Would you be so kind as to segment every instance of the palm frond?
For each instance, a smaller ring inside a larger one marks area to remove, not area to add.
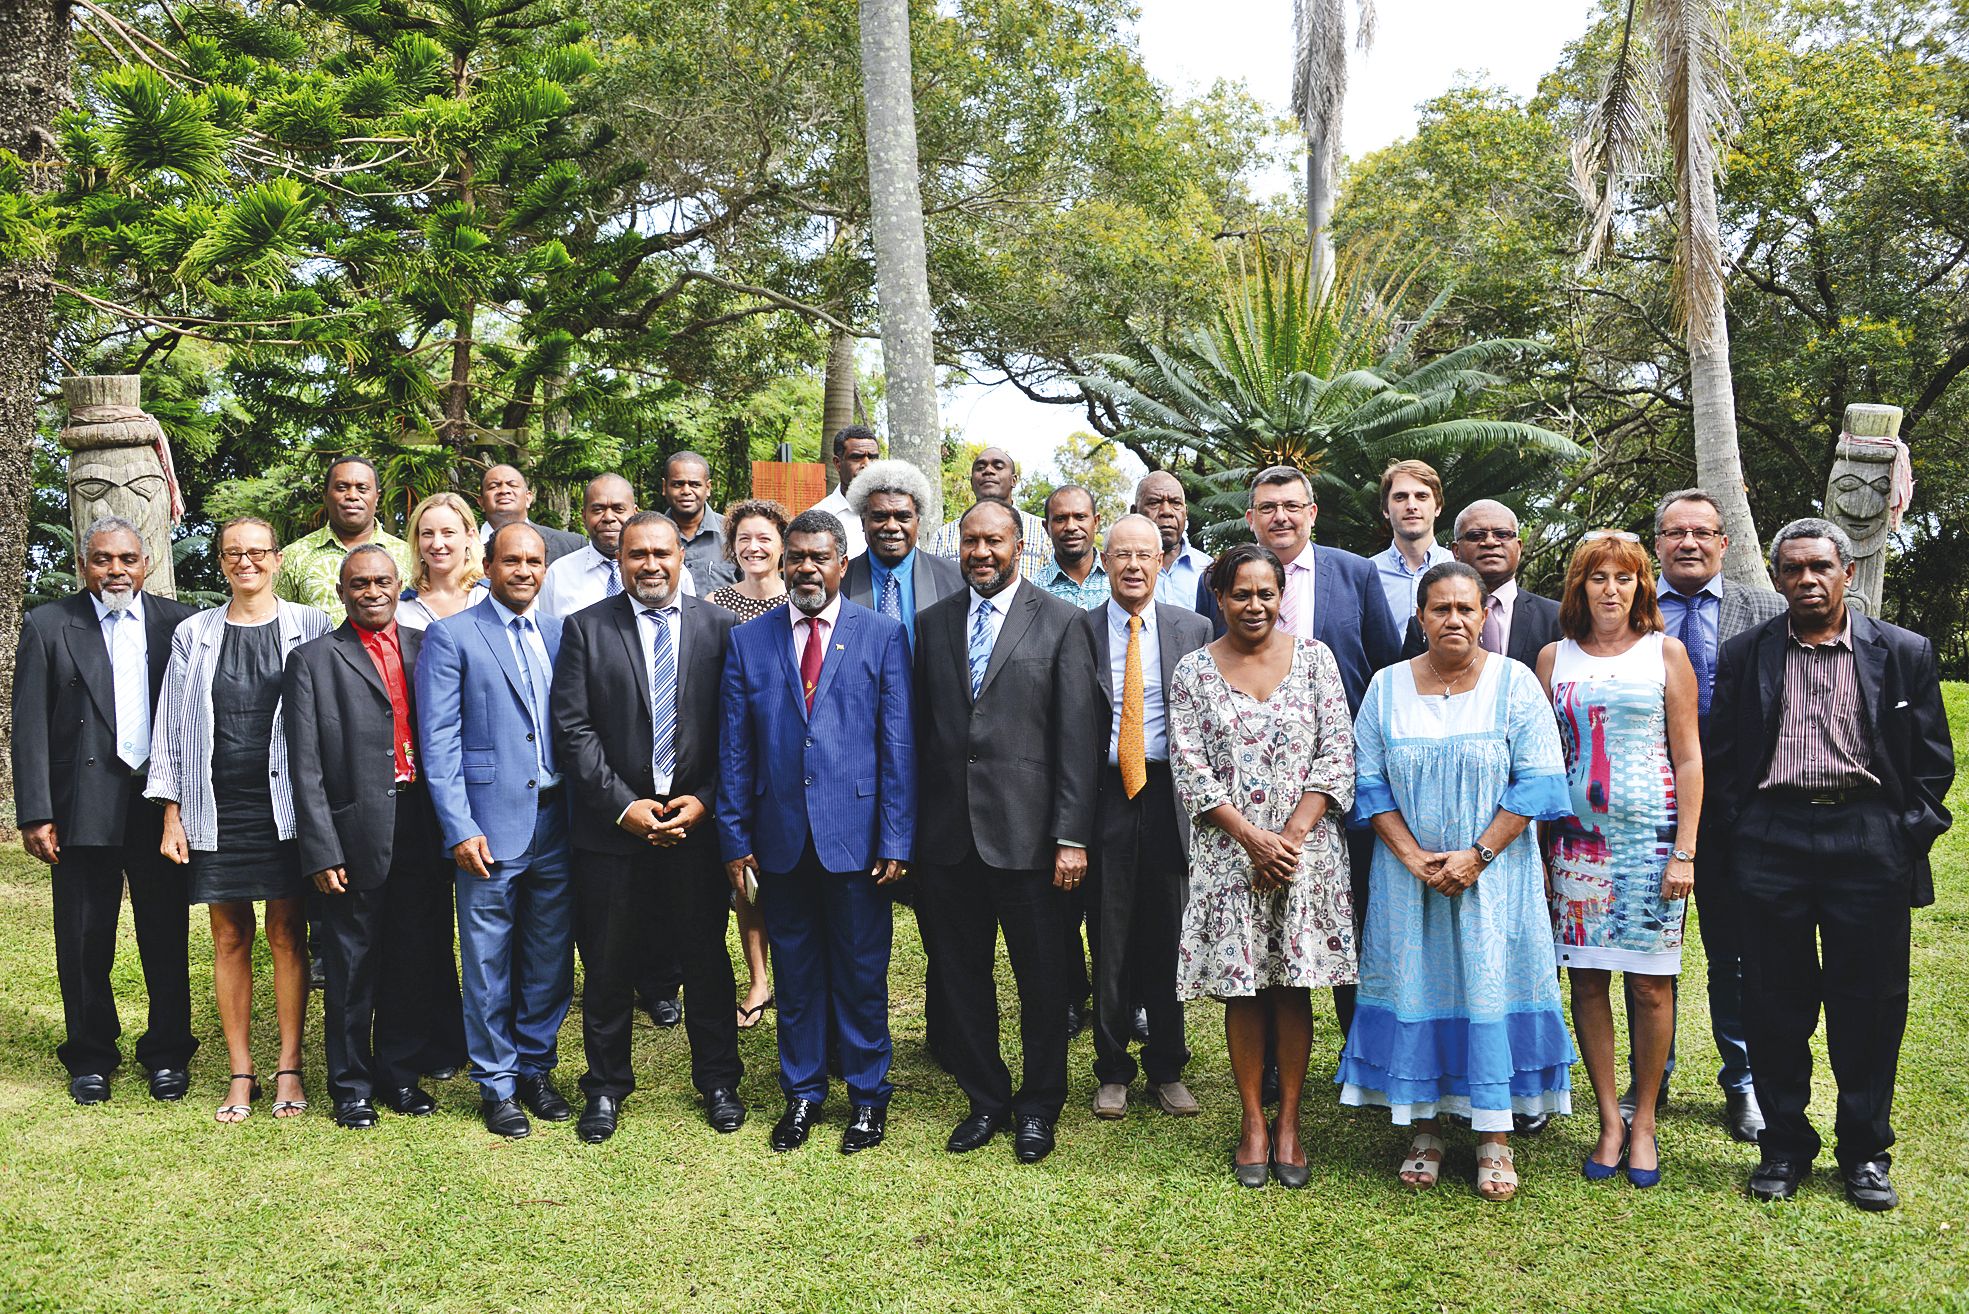
[[[1649,47],[1636,22],[1641,0],[1627,0],[1619,45],[1597,101],[1588,113],[1583,131],[1572,147],[1573,183],[1590,216],[1588,234],[1581,263],[1584,268],[1596,262],[1606,249],[1623,179],[1640,172],[1658,136],[1660,102],[1650,91]]]
[[[1725,0],[1643,0],[1661,52],[1662,99],[1676,182],[1678,237],[1675,268],[1675,304],[1694,342],[1714,342],[1724,330],[1724,262],[1714,193],[1722,168],[1722,143],[1734,127],[1734,110],[1728,90],[1730,67]]]

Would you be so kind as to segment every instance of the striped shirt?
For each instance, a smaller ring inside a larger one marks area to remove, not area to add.
[[[1027,580],[1040,584],[1046,568],[1052,561],[1052,544],[1042,521],[1031,513],[1020,509],[1019,514],[1023,543],[1019,566],[1020,575]],[[944,524],[931,539],[928,549],[932,554],[954,560],[960,559],[961,516]]]
[[[1872,756],[1851,636],[1850,614],[1838,636],[1817,645],[1800,640],[1788,622],[1777,742],[1759,788],[1828,791],[1878,786],[1881,781],[1871,768]]]

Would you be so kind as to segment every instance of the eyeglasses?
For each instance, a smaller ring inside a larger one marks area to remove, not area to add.
[[[1630,531],[1607,529],[1599,529],[1585,532],[1582,536],[1582,543],[1588,543],[1610,538],[1619,541],[1633,544],[1637,544],[1641,541],[1638,535]]]
[[[1253,504],[1252,510],[1261,517],[1268,517],[1279,512],[1295,516],[1302,514],[1313,504],[1303,501],[1283,501]]]
[[[245,560],[250,560],[257,565],[262,563],[270,556],[277,555],[278,548],[228,548],[218,554],[225,563],[236,565]]]
[[[1159,551],[1136,549],[1121,549],[1109,548],[1108,557],[1117,564],[1124,565],[1135,562],[1150,563],[1159,563],[1162,555]]]
[[[1466,531],[1458,536],[1459,541],[1472,545],[1480,544],[1493,539],[1501,543],[1507,543],[1516,540],[1519,536],[1517,529],[1499,528],[1497,529],[1474,529]]]
[[[1659,541],[1671,542],[1686,539],[1699,543],[1707,543],[1723,536],[1721,531],[1697,527],[1696,528],[1668,529],[1657,531],[1657,537]]]

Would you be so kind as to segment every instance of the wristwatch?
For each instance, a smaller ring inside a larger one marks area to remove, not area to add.
[[[1671,860],[1693,862],[1695,857],[1694,853],[1678,848],[1672,851]]]
[[[1473,846],[1482,864],[1487,865],[1494,861],[1497,853],[1479,841]]]

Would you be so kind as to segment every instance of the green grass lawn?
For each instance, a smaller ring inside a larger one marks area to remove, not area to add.
[[[1680,1067],[1662,1129],[1666,1183],[1652,1192],[1583,1182],[1576,1170],[1594,1135],[1583,1067],[1574,1070],[1580,1114],[1518,1144],[1521,1194],[1502,1208],[1474,1198],[1472,1138],[1453,1134],[1442,1185],[1416,1196],[1393,1176],[1407,1138],[1380,1115],[1340,1111],[1329,1083],[1338,1053],[1329,1011],[1321,1010],[1309,1123],[1312,1189],[1243,1191],[1226,1171],[1237,1114],[1216,1006],[1190,1008],[1191,1082],[1207,1112],[1186,1122],[1136,1108],[1119,1124],[1093,1121],[1090,1036],[1073,1042],[1075,1084],[1055,1155],[1037,1168],[1016,1164],[1008,1140],[961,1160],[941,1150],[964,1100],[920,1052],[923,962],[906,912],[898,918],[893,982],[898,1084],[885,1146],[849,1161],[835,1153],[842,1106],[803,1152],[774,1156],[765,1139],[779,1106],[771,1022],[743,1037],[752,1120],[732,1138],[712,1133],[696,1110],[682,1031],[636,1030],[638,1090],[612,1143],[584,1147],[568,1123],[507,1144],[481,1130],[474,1088],[462,1078],[437,1088],[440,1113],[420,1122],[388,1115],[372,1133],[341,1133],[323,1111],[318,1005],[311,1010],[309,1116],[276,1123],[263,1103],[244,1126],[213,1123],[227,1068],[209,988],[209,939],[194,909],[193,981],[202,1049],[183,1105],[153,1104],[127,1062],[108,1106],[74,1108],[53,1052],[61,1033],[45,870],[10,848],[0,873],[0,1310],[1034,1310],[1969,1310],[1969,823],[1937,848],[1938,905],[1916,914],[1912,1013],[1896,1103],[1898,1212],[1866,1216],[1845,1204],[1828,1156],[1793,1204],[1756,1207],[1741,1190],[1756,1154],[1722,1132],[1696,935],[1684,960]],[[127,915],[116,974],[129,1041],[141,1024],[141,981]],[[577,1012],[562,1034],[562,1085],[570,1090],[582,1067]],[[1969,689],[1949,687],[1959,757],[1969,758]],[[263,984],[256,1052],[272,1068],[271,998]],[[1814,1118],[1830,1132],[1832,1092],[1822,1053]]]

